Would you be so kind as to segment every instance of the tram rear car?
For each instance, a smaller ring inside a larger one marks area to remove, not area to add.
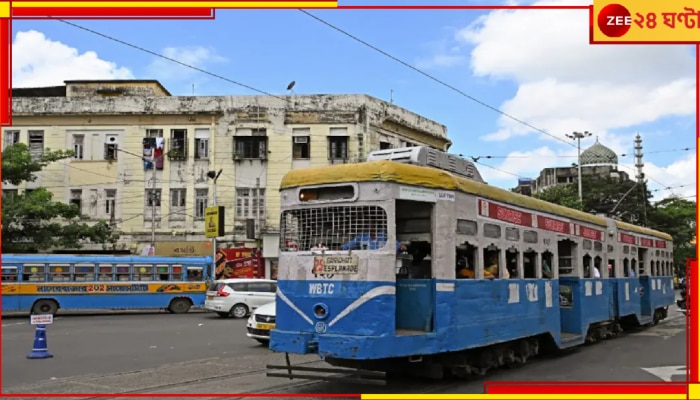
[[[461,376],[480,374],[501,365],[522,364],[545,346],[561,349],[616,336],[626,324],[645,325],[666,318],[666,308],[674,302],[671,267],[673,239],[667,234],[588,214],[489,186],[482,181],[474,166],[464,160],[462,171],[446,171],[424,165],[416,164],[418,148],[407,164],[390,160],[400,158],[389,153],[386,160],[292,171],[284,178],[281,189],[282,213],[276,327],[271,336],[272,351],[303,354],[316,353],[332,365],[389,372],[409,372],[437,378],[449,373]]]

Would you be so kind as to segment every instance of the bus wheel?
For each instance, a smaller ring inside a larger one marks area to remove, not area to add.
[[[171,301],[168,309],[171,313],[176,314],[183,314],[188,312],[191,308],[191,304],[188,299],[180,298],[176,298]]]
[[[32,314],[48,314],[55,315],[58,310],[58,304],[53,300],[39,300],[34,303],[32,310]]]
[[[230,312],[233,317],[236,318],[243,318],[247,316],[249,312],[249,311],[248,307],[244,304],[237,304],[232,307],[232,308]]]

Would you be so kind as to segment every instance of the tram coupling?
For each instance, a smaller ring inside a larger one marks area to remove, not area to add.
[[[265,376],[270,377],[287,378],[291,380],[295,379],[308,380],[314,380],[330,382],[350,383],[357,384],[369,384],[383,386],[387,385],[387,376],[385,372],[348,368],[342,368],[334,367],[330,368],[299,366],[293,366],[290,362],[288,353],[285,353],[286,365],[267,365],[266,369],[279,372],[267,372]]]

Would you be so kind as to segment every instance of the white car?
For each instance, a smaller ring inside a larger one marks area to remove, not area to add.
[[[226,279],[213,282],[209,287],[206,293],[206,299],[204,305],[204,309],[211,312],[216,312],[219,316],[224,317],[232,316],[235,318],[244,318],[257,308],[275,300],[277,285],[276,280],[258,279],[236,278],[238,279]]]
[[[274,301],[258,308],[252,313],[247,322],[247,336],[254,339],[263,344],[268,344],[270,339],[270,331],[275,328],[276,318],[276,302]]]

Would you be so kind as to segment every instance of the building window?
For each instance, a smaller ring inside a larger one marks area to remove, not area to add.
[[[116,189],[106,189],[105,192],[105,211],[106,215],[110,216],[114,216],[116,212],[115,208],[116,204]]]
[[[104,159],[110,161],[117,160],[118,146],[118,139],[117,135],[106,135],[105,139],[104,150]]]
[[[18,189],[3,189],[2,192],[2,197],[5,198],[13,197],[18,195]]]
[[[3,134],[3,150],[19,142],[20,132],[19,130],[6,130]]]
[[[186,160],[188,155],[187,148],[187,129],[171,129],[171,137],[170,150],[168,154],[169,159],[174,160]]]
[[[84,135],[73,135],[73,150],[75,154],[73,159],[82,160],[83,160],[84,156],[84,139],[85,139]]]
[[[329,160],[348,160],[348,136],[328,136],[329,148]]]
[[[293,136],[293,159],[310,159],[310,136]]]
[[[161,205],[161,193],[162,189],[146,189],[145,191],[145,195],[146,207],[160,207]]]
[[[198,160],[203,160],[209,158],[209,129],[196,129],[195,132],[195,151],[194,158]]]
[[[264,218],[265,214],[265,189],[263,188],[258,189],[252,188],[238,188],[236,191],[236,218]]]
[[[195,189],[195,219],[200,220],[204,219],[206,209],[208,205],[208,189]]]
[[[75,189],[70,191],[70,204],[72,204],[76,206],[81,213],[82,211],[82,190],[80,189]]]
[[[149,138],[162,138],[163,136],[163,130],[161,129],[147,129],[146,132],[146,137]]]
[[[392,147],[391,143],[382,141],[380,141],[379,145],[379,149],[382,150],[391,149]]]
[[[169,218],[172,222],[172,220],[185,220],[186,198],[186,189],[170,189],[170,213]]]
[[[43,155],[44,151],[44,131],[28,131],[29,145],[29,150],[32,160],[36,160],[40,159]]]
[[[235,151],[234,155],[235,159],[266,159],[267,147],[267,137],[251,136],[249,137],[235,137]]]

